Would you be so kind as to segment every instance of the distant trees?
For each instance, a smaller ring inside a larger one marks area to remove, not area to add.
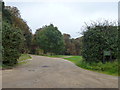
[[[65,54],[68,55],[81,55],[82,45],[82,37],[81,37],[74,39],[72,38],[71,40],[71,36],[68,34],[63,34],[65,45]]]
[[[84,35],[83,38],[83,57],[85,60],[86,61],[90,63],[94,62],[98,62],[103,61],[103,57],[104,51],[110,51],[112,56],[112,60],[115,60],[117,58],[118,46],[118,31],[117,26],[113,23],[106,21],[102,23],[92,23],[91,26],[86,26],[86,29],[83,34]]]
[[[71,45],[70,47],[71,42],[70,38],[72,37],[68,34],[63,34],[65,45],[65,53],[66,55],[70,55],[71,54],[70,51]]]
[[[44,27],[37,30],[35,34],[35,38],[34,38],[37,45],[38,47],[39,45],[39,48],[43,50],[46,55],[46,53],[57,54],[63,54],[64,48],[64,44],[63,37],[60,31],[59,31],[57,27],[56,26],[55,28],[53,24],[49,24],[51,25],[45,26]]]
[[[83,36],[80,37],[75,39],[74,40],[74,41],[76,53],[75,55],[82,55],[83,43]]]
[[[73,55],[81,55],[82,49],[82,43],[83,37],[81,37],[74,39],[72,38],[71,40],[71,36],[68,34],[64,34],[62,35],[60,31],[59,32],[56,26],[55,28],[53,24],[50,24],[48,27],[47,25],[41,28],[37,29],[35,35],[33,37],[32,48],[32,52],[30,53],[35,54],[44,54],[48,53],[53,54],[58,54]]]

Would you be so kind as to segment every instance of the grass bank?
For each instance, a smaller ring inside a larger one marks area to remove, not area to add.
[[[18,65],[27,63],[27,60],[32,58],[31,57],[29,54],[21,54],[21,55],[17,61],[18,61],[18,64],[14,65],[17,66]],[[10,69],[14,67],[15,66],[9,66],[2,64],[1,66],[0,64],[0,68],[5,69]]]
[[[63,58],[74,57],[70,55],[44,55],[50,57]]]
[[[100,62],[98,63],[94,63],[90,64],[82,60],[80,61],[76,64],[76,65],[82,68],[84,68],[90,70],[95,71],[106,74],[111,75],[118,76],[118,62],[117,61],[111,62],[107,62],[104,64]]]
[[[52,55],[54,56],[50,56],[48,57],[53,57],[62,58],[70,61],[74,63],[78,66],[85,69],[94,71],[106,74],[111,75],[118,76],[118,62],[116,61],[112,62],[108,62],[104,64],[100,62],[98,63],[94,63],[90,64],[84,61],[83,60],[82,56],[68,56],[70,57],[63,55]]]
[[[23,54],[19,57],[18,62],[24,61],[28,59],[31,59],[31,56],[28,54]]]

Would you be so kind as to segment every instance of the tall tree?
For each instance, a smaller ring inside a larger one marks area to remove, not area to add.
[[[3,57],[2,61],[3,59],[3,64],[12,66],[13,65],[17,63],[17,60],[21,54],[20,50],[21,50],[22,45],[23,41],[23,35],[21,30],[19,29],[21,28],[15,27],[13,26],[12,15],[10,11],[5,8],[4,3],[3,4],[2,13],[3,17],[2,26],[2,48],[3,54],[2,53]]]
[[[11,26],[17,27],[21,30],[23,35],[24,35],[24,41],[22,50],[23,54],[25,52],[26,53],[30,52],[31,48],[32,35],[31,30],[27,24],[26,21],[25,21],[21,18],[20,11],[16,8],[18,7],[5,6],[4,9],[5,7],[3,15],[3,19],[7,20],[13,25]]]
[[[56,26],[55,28],[53,24],[48,25],[50,26],[45,26],[42,28],[36,31],[35,38],[37,44],[40,48],[44,50],[44,53],[51,53],[58,54],[62,54],[64,49],[64,44],[63,37],[61,33]]]

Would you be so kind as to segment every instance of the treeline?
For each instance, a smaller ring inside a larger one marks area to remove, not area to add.
[[[36,33],[34,34],[33,41],[32,50],[32,54],[40,54],[43,55],[41,54],[45,55],[43,54],[57,55],[55,54],[59,55],[57,54],[68,55],[81,55],[82,43],[82,37],[74,39],[72,38],[71,40],[71,36],[68,34],[64,34],[62,35],[60,31],[59,31],[57,27],[56,27],[52,24],[48,25],[47,27],[47,25],[42,27],[42,28],[36,30]]]
[[[68,34],[61,34],[57,27],[53,27],[55,26],[52,24],[43,27],[37,30],[34,36],[34,50],[34,54],[53,54],[74,55],[82,55],[85,62],[91,63],[96,62],[96,63],[100,62],[104,63],[106,62],[113,61],[117,60],[118,56],[118,28],[116,24],[116,23],[105,20],[104,22],[95,22],[88,26],[88,24],[84,29],[83,36],[75,39],[71,38],[72,37]]]

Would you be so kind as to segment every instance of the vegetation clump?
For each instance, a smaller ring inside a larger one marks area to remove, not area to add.
[[[113,61],[117,59],[118,47],[118,31],[117,26],[113,23],[111,23],[107,21],[106,21],[102,23],[95,23],[90,25],[92,26],[87,26],[86,29],[83,34],[83,48],[82,52],[83,50],[82,54],[85,61],[90,63],[97,62],[101,62],[105,63],[103,62],[104,56],[104,51],[110,51],[111,53],[111,59],[109,58],[106,59],[105,62],[109,61]]]

